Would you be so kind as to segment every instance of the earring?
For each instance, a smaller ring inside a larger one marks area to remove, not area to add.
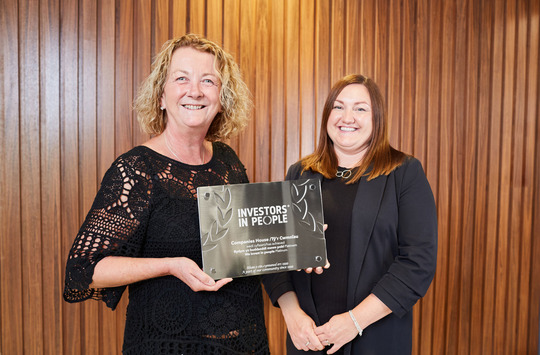
[[[163,106],[162,106],[160,106],[160,110],[162,110],[163,112],[164,108]]]

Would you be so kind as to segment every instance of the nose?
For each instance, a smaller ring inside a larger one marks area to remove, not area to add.
[[[341,120],[345,123],[353,123],[354,121],[353,113],[351,110],[347,109],[346,108],[343,112]]]
[[[202,90],[201,90],[200,86],[200,82],[196,81],[192,81],[191,83],[190,81],[190,85],[189,89],[188,94],[190,97],[198,98],[202,96],[203,96]]]

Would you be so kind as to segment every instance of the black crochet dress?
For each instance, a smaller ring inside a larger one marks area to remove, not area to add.
[[[191,166],[170,159],[144,146],[138,146],[118,158],[104,176],[100,190],[74,242],[67,261],[64,297],[67,302],[77,302],[92,298],[102,300],[113,310],[117,305],[126,287],[89,289],[96,262],[109,255],[136,257],[187,257],[202,265],[197,206],[196,188],[200,186],[247,183],[247,176],[243,166],[232,149],[223,143],[214,142],[212,161],[200,166]],[[256,277],[237,278],[216,292],[194,292],[180,280],[170,275],[129,285],[129,304],[127,310],[123,349],[124,354],[269,354],[264,317],[260,279]]]

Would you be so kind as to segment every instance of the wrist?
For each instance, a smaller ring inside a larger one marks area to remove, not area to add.
[[[348,312],[351,319],[352,320],[355,327],[358,332],[359,336],[362,336],[363,330],[360,326],[353,313],[350,309]]]

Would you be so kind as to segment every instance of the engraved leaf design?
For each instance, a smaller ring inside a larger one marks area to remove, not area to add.
[[[209,233],[205,233],[203,236],[203,243],[202,241],[203,246],[206,245],[209,240]]]
[[[218,214],[218,216],[220,219],[221,225],[223,226],[227,225],[230,221],[232,217],[232,209],[229,209],[224,212],[223,211],[218,205],[219,216]]]

